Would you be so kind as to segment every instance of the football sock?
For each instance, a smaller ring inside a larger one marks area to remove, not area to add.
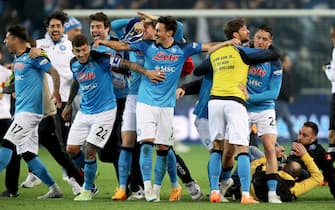
[[[94,180],[96,175],[97,167],[96,159],[92,160],[85,159],[84,174],[84,189],[86,190],[90,190],[94,188]]]
[[[208,173],[210,185],[210,190],[219,190],[219,180],[222,168],[221,161],[222,156],[222,152],[213,150],[210,156],[209,162],[208,165]]]
[[[38,157],[34,157],[33,159],[27,162],[27,163],[33,174],[34,174],[39,178],[49,187],[56,183],[54,182],[53,178],[50,175],[46,168],[39,158]]]
[[[122,147],[121,150],[118,162],[119,178],[119,184],[121,189],[126,189],[127,182],[128,180],[128,176],[132,162],[132,150],[134,149],[130,148]]]
[[[152,162],[153,145],[151,144],[143,144],[141,147],[140,160],[141,174],[142,172],[143,181],[147,181],[151,180]]]

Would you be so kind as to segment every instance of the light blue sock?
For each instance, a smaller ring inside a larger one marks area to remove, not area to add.
[[[140,164],[141,172],[143,179],[143,181],[149,181],[151,180],[152,166],[152,161],[153,145],[147,144],[143,144],[141,147],[140,160]]]
[[[160,154],[157,154],[156,158],[155,171],[155,175],[154,184],[158,185],[162,185],[162,182],[167,169],[167,165],[168,159],[166,152],[164,155]]]
[[[240,180],[241,184],[242,192],[249,192],[250,188],[250,183],[251,179],[250,172],[250,159],[248,155],[246,154],[243,154],[239,155],[237,160],[238,160],[237,170]]]
[[[177,181],[177,169],[176,165],[177,165],[176,161],[176,157],[172,149],[169,149],[168,152],[168,166],[167,170],[170,178],[171,183],[176,183]]]
[[[0,174],[4,168],[6,168],[10,161],[12,156],[13,151],[10,149],[6,147],[0,147]]]
[[[80,151],[76,156],[72,158],[73,162],[80,168],[84,168],[85,162],[85,157],[83,151],[80,150]]]
[[[126,149],[122,148],[120,154],[118,162],[119,178],[119,183],[120,187],[126,187],[129,174],[130,169],[132,162],[132,153],[131,149]]]
[[[97,168],[97,164],[95,159],[93,160],[89,160],[85,159],[84,174],[84,189],[86,190],[90,190],[94,188],[94,181],[96,174]]]
[[[273,191],[276,192],[278,181],[279,180],[273,179],[268,179],[267,182],[267,184],[269,191]]]
[[[222,156],[220,153],[216,152],[212,152],[210,156],[209,162],[208,165],[208,175],[210,183],[210,190],[219,190],[219,180],[222,168],[221,160]]]
[[[42,162],[38,157],[35,157],[35,158],[27,162],[28,166],[31,170],[33,174],[34,174],[44,182],[48,187],[52,186],[55,182]]]

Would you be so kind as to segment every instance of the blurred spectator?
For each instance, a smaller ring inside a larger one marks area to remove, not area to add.
[[[131,1],[129,8],[130,7],[132,9],[149,9],[153,6],[152,5],[150,0],[135,0]]]
[[[64,23],[64,33],[67,34],[69,40],[72,41],[72,40],[76,35],[81,34],[82,28],[81,22],[74,17],[73,16],[69,16],[69,20],[68,21]]]
[[[295,140],[297,136],[294,130],[294,127],[291,118],[291,114],[289,108],[289,104],[293,103],[294,101],[294,85],[292,76],[291,71],[292,66],[292,62],[288,54],[283,54],[280,59],[282,63],[283,73],[282,85],[280,91],[278,98],[275,103],[276,113],[276,115],[277,119],[282,118],[286,124],[289,132],[289,140],[293,141],[294,140]]]
[[[43,28],[44,10],[44,0],[27,0],[23,1],[19,0],[10,0],[9,3],[8,8],[12,17],[16,19],[18,21],[17,23],[24,25],[28,31],[29,34],[34,38],[36,38],[42,35]]]
[[[209,28],[208,24],[207,19],[206,17],[197,17],[196,20],[196,39],[194,39],[198,42],[204,43],[208,43],[211,42],[209,31],[210,31]],[[210,6],[207,1],[203,0],[197,0],[193,8],[196,9],[209,9],[210,7]]]

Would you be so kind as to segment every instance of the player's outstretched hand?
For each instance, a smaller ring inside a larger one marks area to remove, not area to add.
[[[182,88],[177,88],[176,91],[176,99],[178,100],[184,96],[185,94],[185,90]]]
[[[150,80],[154,83],[157,83],[165,80],[166,76],[164,72],[157,70],[152,71],[148,70],[145,73],[145,74],[149,79]]]
[[[104,40],[95,40],[93,44],[93,48],[97,48],[100,46],[98,45],[104,44]]]
[[[72,106],[68,104],[64,107],[62,114],[61,113],[62,118],[66,121],[69,121],[71,119],[72,115]]]
[[[299,157],[303,156],[307,151],[306,152],[306,148],[300,143],[294,142],[292,144],[292,148],[293,154]]]
[[[51,99],[56,106],[57,108],[61,108],[62,104],[60,93],[58,91],[54,91],[54,93],[52,95]]]

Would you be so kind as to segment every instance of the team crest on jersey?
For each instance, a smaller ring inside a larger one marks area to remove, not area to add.
[[[65,51],[67,49],[65,45],[64,46],[63,44],[59,46],[59,48],[61,51]]]
[[[15,63],[14,69],[17,70],[23,70],[25,68],[25,64],[20,62],[16,62],[18,63]]]
[[[177,48],[175,47],[174,46],[171,50],[172,53],[176,53],[177,52]]]

